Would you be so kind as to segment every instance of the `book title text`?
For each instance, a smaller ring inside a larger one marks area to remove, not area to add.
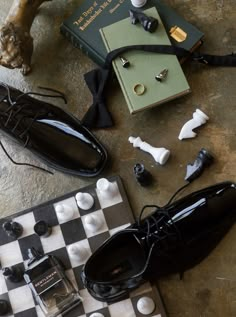
[[[125,0],[107,0],[99,4],[97,1],[94,1],[92,5],[86,10],[82,12],[78,19],[73,22],[74,25],[78,26],[81,31],[84,31],[97,17],[101,14],[103,10],[108,10],[110,14],[111,14],[116,11]]]

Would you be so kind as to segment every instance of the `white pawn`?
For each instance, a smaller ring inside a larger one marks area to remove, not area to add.
[[[110,199],[117,195],[118,190],[114,183],[113,183],[109,181],[105,178],[102,178],[97,181],[96,186],[97,189],[103,198],[108,199]]]
[[[142,141],[140,137],[135,138],[135,137],[130,136],[128,140],[129,140],[129,142],[133,144],[133,147],[137,147],[146,152],[147,152],[152,155],[155,161],[160,164],[163,165],[166,163],[170,155],[170,151],[165,148],[158,148],[154,147],[147,143]]]
[[[78,207],[84,210],[89,210],[94,204],[94,199],[91,194],[87,193],[84,193],[81,192],[77,193],[75,197],[77,202]]]
[[[148,315],[152,314],[155,309],[155,304],[152,298],[145,296],[139,299],[137,303],[137,308],[140,313],[144,315]]]
[[[131,2],[133,6],[138,8],[142,7],[146,4],[147,0],[131,0]]]
[[[98,231],[101,228],[102,224],[102,220],[96,215],[89,214],[91,215],[87,215],[84,220],[85,222],[85,226],[89,232],[90,231],[93,232],[93,233]]]
[[[182,128],[178,137],[180,141],[181,140],[187,138],[195,138],[197,134],[192,130],[206,123],[209,118],[208,116],[199,109],[195,109],[197,110],[193,113],[193,118],[185,123]]]
[[[78,261],[82,261],[86,258],[87,254],[87,252],[86,248],[82,247],[77,246],[79,245],[73,244],[68,247],[68,252],[70,257]]]
[[[136,8],[140,8],[144,6],[146,4],[147,0],[131,0],[132,5]]]
[[[55,210],[57,214],[59,221],[63,221],[64,222],[68,221],[72,219],[74,215],[74,211],[72,207],[73,206],[68,205],[61,203],[63,204],[60,204],[56,205]]]
[[[92,314],[88,317],[105,317],[103,314],[95,312],[95,313]]]

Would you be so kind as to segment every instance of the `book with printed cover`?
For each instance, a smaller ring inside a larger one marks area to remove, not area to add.
[[[96,63],[101,66],[104,64],[107,52],[99,33],[99,29],[114,23],[127,17],[129,17],[129,10],[138,8],[133,7],[130,0],[84,0],[80,6],[63,22],[60,28],[61,33],[76,47],[80,48],[87,55]],[[146,10],[147,8],[155,6],[159,13],[170,39],[172,44],[178,46],[182,47],[190,51],[194,50],[201,45],[204,34],[196,27],[187,21],[169,6],[160,0],[148,0],[146,5],[138,10]]]
[[[130,62],[129,68],[124,68],[119,57],[113,60],[112,64],[119,83],[127,103],[130,113],[133,114],[148,108],[159,105],[176,98],[187,94],[191,91],[179,61],[175,55],[161,54],[138,50],[126,51],[122,56]],[[170,45],[170,41],[164,26],[158,13],[155,7],[143,11],[146,15],[151,16],[157,19],[159,23],[158,28],[152,33],[145,31],[141,24],[131,25],[129,18],[124,19],[103,28],[100,31],[104,44],[108,52],[120,47],[131,45],[140,45],[151,44]],[[165,79],[161,81],[156,80],[155,76],[165,70],[167,70],[167,75]]]

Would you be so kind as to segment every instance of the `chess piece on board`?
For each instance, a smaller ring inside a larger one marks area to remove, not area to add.
[[[29,266],[34,262],[41,258],[42,258],[43,254],[33,247],[31,248],[30,248],[27,250],[28,260],[27,266]]]
[[[70,257],[78,261],[82,261],[86,258],[88,253],[85,247],[79,247],[79,246],[75,244],[68,246],[68,252]]]
[[[5,278],[14,283],[17,283],[23,280],[23,271],[18,267],[6,267],[2,269],[2,272]]]
[[[72,219],[74,215],[74,211],[72,207],[72,206],[63,203],[61,204],[56,205],[55,210],[57,214],[59,221],[67,222],[68,221]]]
[[[152,314],[155,309],[155,303],[152,298],[145,296],[144,296],[140,298],[137,303],[137,308],[140,313],[144,315],[148,315]]]
[[[50,235],[52,231],[51,225],[50,227],[44,220],[41,220],[37,222],[36,223],[34,226],[34,230],[36,234],[40,237],[46,238],[46,237],[50,236]]]
[[[115,197],[116,196],[118,192],[117,188],[114,183],[111,182],[105,178],[102,178],[98,180],[96,184],[96,187],[100,194],[104,199],[111,199]]]
[[[77,193],[75,197],[77,202],[77,204],[80,209],[87,210],[91,209],[94,204],[94,199],[92,195],[88,193],[84,193],[80,192],[78,193]]]
[[[93,214],[90,214],[85,217],[85,226],[88,231],[93,232],[93,233],[98,231],[102,226],[103,222],[101,218],[97,215]]]
[[[89,317],[105,317],[103,314],[95,312],[96,313],[92,313]]]
[[[21,236],[23,232],[23,228],[22,225],[17,222],[13,221],[5,221],[2,226],[3,230],[7,233],[8,236],[13,238],[16,239]]]
[[[8,301],[1,299],[0,302],[0,316],[3,316],[9,313],[10,309],[10,307]]]

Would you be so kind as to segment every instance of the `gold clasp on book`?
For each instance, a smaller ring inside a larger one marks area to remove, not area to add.
[[[180,28],[181,27],[175,26],[171,28],[169,32],[171,37],[175,39],[178,42],[183,42],[187,37],[187,33]]]

